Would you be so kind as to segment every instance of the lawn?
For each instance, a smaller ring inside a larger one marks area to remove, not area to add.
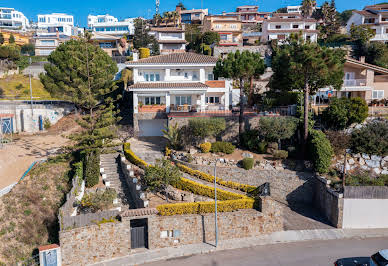
[[[22,100],[29,100],[30,96],[29,77],[24,75],[19,74],[17,75],[12,75],[2,79],[0,79],[0,99],[3,100],[11,99]],[[45,89],[42,83],[37,79],[32,78],[32,94],[35,100],[49,100],[54,99],[50,95]]]
[[[68,159],[63,160],[50,161],[39,165],[22,181],[9,193],[0,198],[0,265],[12,265],[16,262],[30,257],[36,250],[39,246],[51,243],[58,243],[58,232],[59,228],[57,216],[58,208],[63,204],[66,194],[70,188],[70,169]]]

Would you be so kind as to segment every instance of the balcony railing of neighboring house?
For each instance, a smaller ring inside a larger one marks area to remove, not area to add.
[[[344,80],[343,86],[348,87],[362,86],[366,86],[366,79],[352,79],[350,80]]]
[[[151,113],[166,112],[166,106],[164,105],[141,105],[143,106],[139,106],[139,112],[144,113]]]

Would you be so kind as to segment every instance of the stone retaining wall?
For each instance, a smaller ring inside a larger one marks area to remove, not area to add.
[[[237,167],[217,167],[217,177],[221,178],[226,181],[232,181],[244,184],[248,184],[254,186],[259,186],[267,182],[270,182],[271,196],[277,200],[287,203],[303,203],[312,204],[313,200],[314,180],[314,174],[309,172],[298,172],[287,170],[277,171],[279,170],[259,170],[255,169],[247,170]],[[179,162],[195,170],[198,170],[213,175],[214,173],[214,166],[191,164],[180,160]]]
[[[368,171],[372,171],[377,175],[381,174],[388,175],[388,156],[382,157],[382,156],[363,154],[350,154],[352,155],[347,155],[347,159],[346,168],[347,171],[351,170],[360,169]],[[341,171],[343,170],[344,156],[345,155],[341,155],[335,164],[336,168]]]

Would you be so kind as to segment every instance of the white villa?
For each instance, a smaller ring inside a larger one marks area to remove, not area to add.
[[[25,15],[21,12],[16,10],[13,8],[0,7],[0,28],[11,29],[17,29],[26,30],[30,25],[28,20]]]
[[[156,27],[151,29],[149,33],[149,34],[155,37],[159,44],[161,54],[165,54],[177,52],[185,52],[186,50],[185,30],[180,28],[168,27]]]
[[[161,134],[161,130],[167,122],[167,115],[171,113],[179,113],[188,116],[194,116],[200,114],[223,112],[227,112],[232,104],[232,94],[233,96],[232,83],[230,80],[214,80],[213,71],[217,61],[215,57],[192,53],[174,53],[163,55],[127,62],[127,68],[133,69],[133,78],[134,84],[128,88],[133,94],[134,127],[136,131],[139,131],[141,136],[157,136]]]

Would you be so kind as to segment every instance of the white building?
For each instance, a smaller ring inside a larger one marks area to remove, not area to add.
[[[370,27],[374,31],[375,35],[370,41],[381,41],[388,42],[388,4],[382,4],[380,5],[366,6],[362,11],[355,10],[350,18],[347,23],[346,29],[349,33],[352,25],[366,25]]]
[[[266,20],[264,20],[262,28],[262,35],[261,39],[263,43],[264,42],[273,40],[284,41],[289,37],[291,33],[296,33],[301,32],[304,39],[313,42],[317,42],[318,37],[317,22],[315,19],[308,18],[304,18],[298,13],[274,13],[272,17]]]
[[[34,36],[35,46],[35,55],[40,56],[47,56],[51,54],[59,45],[71,39],[70,38],[70,37],[65,35],[61,35],[57,33],[53,35],[44,35]]]
[[[127,68],[133,69],[133,78],[134,84],[128,88],[133,93],[134,127],[135,131],[140,132],[140,136],[159,136],[163,128],[167,123],[168,114],[175,113],[190,117],[198,115],[204,115],[219,112],[228,112],[229,108],[232,103],[233,88],[231,80],[213,80],[213,70],[218,58],[194,53],[172,53],[172,54],[156,56],[133,61],[127,63]]]
[[[53,14],[48,14],[38,15],[38,28],[47,28],[51,26],[62,26],[66,25],[70,26],[74,26],[74,19],[72,15],[70,15],[62,13],[51,13]]]
[[[302,11],[302,6],[300,5],[296,5],[298,6],[287,6],[287,13],[301,13]]]
[[[24,30],[30,26],[28,19],[25,16],[22,12],[18,11],[13,8],[10,8],[0,7],[0,28],[15,29],[20,29]]]
[[[90,15],[88,17],[88,27],[94,31],[97,32],[117,36],[121,36],[127,34],[134,35],[134,22],[135,18],[128,18],[122,21],[120,21],[116,18],[110,15],[106,14],[107,15],[96,15],[98,16]]]
[[[186,48],[185,31],[184,29],[168,27],[161,27],[159,28],[151,28],[149,34],[155,37],[159,44],[161,54],[165,54],[179,52],[185,52]]]

